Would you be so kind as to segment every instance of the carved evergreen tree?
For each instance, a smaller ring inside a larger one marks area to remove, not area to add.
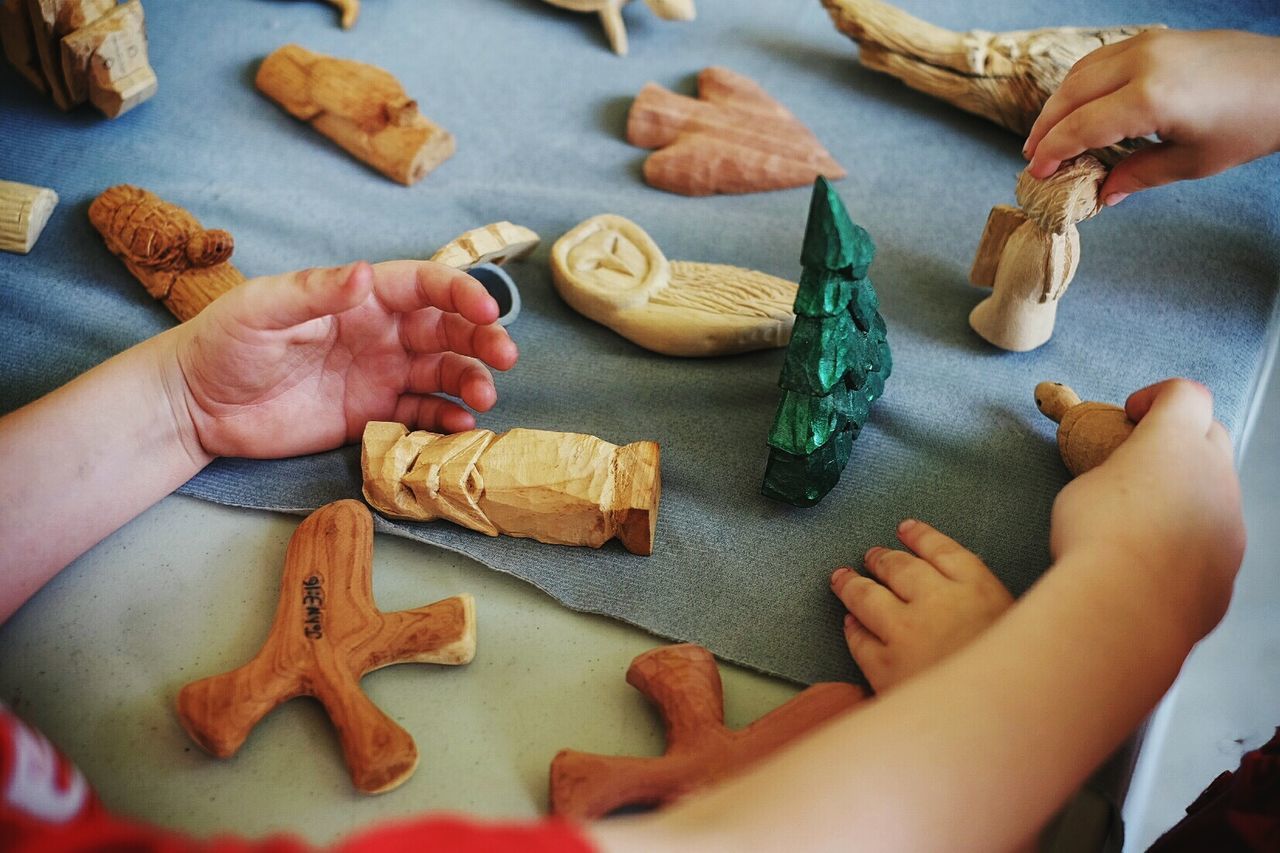
[[[816,178],[801,256],[803,270],[795,303],[796,319],[779,382],[783,392],[768,440],[769,454],[762,491],[765,496],[799,506],[815,505],[835,486],[850,457],[853,443],[869,415],[871,403],[880,396],[891,370],[891,356],[876,293],[867,275],[875,247],[867,231],[852,222],[840,197],[824,177]]]

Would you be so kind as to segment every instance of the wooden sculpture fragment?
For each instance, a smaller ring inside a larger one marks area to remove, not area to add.
[[[722,67],[708,67],[698,74],[698,98],[676,94],[651,81],[642,88],[629,111],[626,135],[633,146],[660,149],[646,159],[642,170],[646,181],[656,188],[691,196],[773,190],[809,185],[819,174],[835,180],[847,175],[807,127],[751,79]]]
[[[599,818],[624,807],[664,806],[692,792],[729,777],[864,700],[865,692],[850,683],[815,683],[783,705],[741,729],[732,731],[724,726],[722,682],[715,661],[707,650],[692,643],[656,648],[633,659],[626,680],[659,708],[666,730],[667,745],[663,757],[605,756],[564,749],[553,758],[550,774],[550,805],[552,813],[578,822]]]
[[[801,256],[803,270],[795,303],[796,320],[778,384],[783,392],[768,439],[769,453],[762,490],[765,496],[801,507],[816,504],[836,485],[851,455],[853,443],[870,414],[871,404],[881,395],[892,368],[891,355],[875,289],[867,276],[875,246],[866,231],[852,222],[841,199],[830,184],[821,176],[815,183]]]
[[[109,250],[120,258],[151,296],[159,300],[181,321],[189,320],[218,297],[244,281],[245,277],[229,260],[234,248],[233,236],[221,229],[207,230],[187,211],[139,187],[123,184],[108,188],[91,203],[88,213],[90,221],[102,236]]]
[[[972,328],[991,344],[1009,351],[1027,351],[1045,344],[1053,334],[1058,303],[1073,277],[1079,262],[1080,240],[1076,224],[1100,212],[1099,191],[1108,171],[1096,157],[1086,154],[1064,163],[1054,175],[1040,181],[1024,170],[1017,181],[1016,196],[1019,207],[1000,205],[992,209],[979,244],[969,278],[974,285],[992,288],[992,294],[974,307],[968,319]]]
[[[519,291],[511,276],[503,269],[504,264],[528,256],[540,243],[540,236],[530,229],[504,220],[465,232],[441,248],[432,256],[430,260],[465,271],[482,284],[497,303],[499,309],[498,324],[505,326],[510,325],[518,317],[521,307]]]
[[[132,0],[116,6],[116,0],[0,0],[0,43],[10,64],[38,90],[49,95],[60,109],[66,110],[88,101],[111,119],[153,96],[159,85],[149,63],[143,11],[140,0]]]
[[[22,254],[29,253],[42,232],[59,200],[57,193],[51,189],[27,184],[0,180],[0,250]]]
[[[622,8],[630,0],[543,0],[551,5],[577,12],[590,13],[598,13],[610,45],[615,54],[625,56],[628,52],[628,40],[624,21],[622,15]],[[664,20],[685,21],[693,20],[697,14],[693,0],[644,0],[650,10]]]
[[[1119,445],[1127,439],[1136,427],[1122,407],[1100,402],[1084,402],[1070,387],[1054,382],[1040,382],[1035,389],[1035,401],[1038,409],[1049,418],[1059,424],[1057,435],[1059,450],[1064,463],[1073,476],[1078,476],[1103,463]]]
[[[372,421],[363,433],[361,464],[365,499],[378,511],[391,517],[424,521],[441,518],[491,536],[504,535],[536,539],[544,543],[599,547],[615,536],[628,551],[644,556],[652,553],[660,493],[659,446],[653,441],[639,441],[620,447],[590,435],[517,428],[500,434],[479,428],[446,436],[424,431],[409,432],[402,424]]]
[[[292,44],[277,49],[262,62],[255,79],[256,87],[296,118],[301,119],[356,157],[388,177],[406,185],[412,185],[452,156],[456,147],[453,135],[421,115],[416,101],[408,97],[398,80],[385,70],[360,62],[329,57]]]
[[[618,215],[604,214],[585,220],[558,239],[551,249],[552,280],[561,297],[579,313],[608,327],[638,345],[665,355],[698,357],[724,355],[786,345],[790,339],[797,286],[791,282],[752,270],[728,265],[667,260],[652,238],[636,224]]]
[[[302,523],[289,543],[277,611],[266,642],[252,660],[240,668],[186,685],[178,694],[177,709],[182,726],[199,745],[217,757],[229,757],[238,750],[256,723],[274,708],[297,695],[317,697],[334,724],[355,786],[364,793],[378,793],[394,789],[413,773],[419,756],[412,737],[376,706],[361,690],[359,681],[369,671],[400,663],[467,664],[475,656],[475,605],[470,595],[459,595],[412,610],[384,613],[376,608],[372,595],[373,521],[368,509],[358,501],[342,500],[319,508]]]
[[[892,75],[913,88],[988,119],[1025,137],[1049,96],[1058,88],[1070,68],[1083,56],[1104,45],[1116,43],[1158,25],[1133,25],[1099,28],[1061,27],[994,33],[981,30],[958,32],[935,26],[880,0],[822,0],[836,27],[859,45],[859,61],[870,69]]]

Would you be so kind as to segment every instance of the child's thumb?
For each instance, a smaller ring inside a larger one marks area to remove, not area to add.
[[[373,270],[367,262],[359,261],[345,266],[322,269],[311,269],[255,279],[244,284],[243,319],[248,326],[260,329],[286,329],[313,319],[343,312],[358,305],[372,289]]]

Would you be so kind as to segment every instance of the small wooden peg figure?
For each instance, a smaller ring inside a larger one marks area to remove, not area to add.
[[[1002,349],[1021,352],[1034,349],[1046,343],[1053,334],[1057,305],[1075,273],[1079,261],[1080,241],[1076,224],[1097,214],[1101,208],[1098,194],[1108,169],[1094,156],[1085,154],[1064,163],[1054,175],[1039,181],[1024,170],[1017,181],[1016,195],[1020,208],[1000,204],[992,210],[978,246],[970,276],[972,284],[994,288],[992,294],[973,309],[969,319],[971,327],[987,341]]]
[[[1102,402],[1084,402],[1070,387],[1054,382],[1040,382],[1035,389],[1035,401],[1039,410],[1052,420],[1059,423],[1057,435],[1060,453],[1064,463],[1073,476],[1078,476],[1103,463],[1117,447],[1127,439],[1136,427],[1121,407]]]

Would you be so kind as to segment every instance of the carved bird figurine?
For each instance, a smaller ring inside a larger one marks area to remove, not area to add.
[[[1057,436],[1060,452],[1064,463],[1073,476],[1078,476],[1103,463],[1110,455],[1133,432],[1135,425],[1120,406],[1099,402],[1085,402],[1068,386],[1054,382],[1040,382],[1035,389],[1035,402],[1040,411],[1059,425]]]
[[[598,13],[612,50],[620,56],[625,56],[628,50],[627,34],[621,12],[622,7],[630,0],[543,0],[552,5],[573,11],[586,13],[593,12]],[[696,11],[693,0],[645,0],[649,8],[660,17],[666,20],[688,21],[695,19]]]

